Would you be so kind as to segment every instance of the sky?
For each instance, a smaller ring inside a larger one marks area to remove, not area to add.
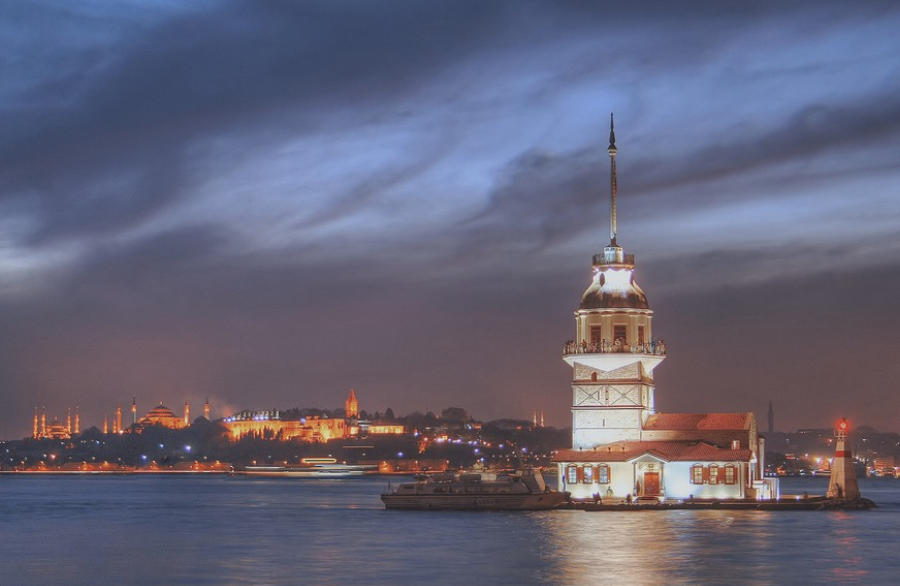
[[[667,412],[754,411],[764,431],[771,400],[777,431],[829,427],[840,417],[884,431],[900,431],[900,361],[895,356],[900,307],[900,3],[780,2],[397,1],[34,1],[0,3],[0,439],[30,436],[33,410],[45,407],[49,420],[78,405],[83,429],[136,399],[141,414],[162,402],[177,412],[187,400],[198,415],[207,396],[215,418],[246,408],[340,407],[352,387],[366,411],[421,412],[459,405],[481,420],[544,414],[549,426],[571,423],[571,370],[561,358],[564,341],[574,336],[574,312],[591,277],[591,257],[608,243],[610,112],[616,113],[619,244],[636,256],[636,277],[654,309],[654,336],[666,340],[669,356],[656,371],[656,407]]]

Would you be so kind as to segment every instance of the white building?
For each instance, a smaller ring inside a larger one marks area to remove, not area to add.
[[[610,244],[593,257],[593,280],[583,295],[576,315],[576,337],[565,344],[563,358],[573,368],[572,449],[559,451],[554,458],[559,474],[559,489],[571,492],[574,498],[589,498],[597,494],[602,498],[650,497],[663,498],[776,498],[777,480],[763,480],[764,448],[753,413],[714,413],[684,414],[656,413],[653,371],[666,357],[666,344],[652,336],[652,312],[643,291],[634,280],[634,255],[626,255],[617,242],[617,194],[615,137],[611,119],[609,152],[611,169]]]

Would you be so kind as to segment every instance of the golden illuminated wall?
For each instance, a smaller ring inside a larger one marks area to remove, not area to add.
[[[343,419],[332,419],[308,418],[301,421],[287,421],[271,419],[265,420],[245,420],[223,421],[223,425],[228,429],[232,439],[236,440],[246,436],[254,436],[266,439],[275,439],[286,440],[297,439],[310,442],[317,441],[326,441],[330,439],[344,437],[348,430]]]
[[[367,429],[370,435],[400,435],[405,433],[405,426],[394,424],[378,424],[374,425],[369,425]]]

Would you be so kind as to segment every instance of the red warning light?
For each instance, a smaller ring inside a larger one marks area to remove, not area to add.
[[[843,418],[838,422],[837,426],[838,430],[843,431],[847,431],[848,427],[849,427],[847,422],[845,418]]]

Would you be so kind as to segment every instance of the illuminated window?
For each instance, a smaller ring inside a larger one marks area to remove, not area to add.
[[[587,484],[591,484],[593,481],[593,466],[585,466],[583,470],[583,483]]]
[[[598,482],[601,484],[610,484],[610,470],[609,466],[605,465],[601,465],[598,469]]]
[[[567,482],[571,484],[577,483],[577,466],[567,466]]]
[[[645,341],[645,330],[644,326],[638,326],[638,344],[640,345],[644,345]]]
[[[602,339],[602,327],[599,325],[594,325],[590,327],[590,340],[592,344],[599,344]]]
[[[591,375],[591,381],[594,382],[598,380],[598,376],[596,372],[592,372]]]
[[[614,325],[614,340],[620,340],[624,343],[626,340],[626,325]]]
[[[703,484],[703,466],[699,465],[695,465],[691,467],[691,484]]]
[[[724,484],[732,485],[736,483],[736,468],[732,465],[726,465],[724,471]]]
[[[710,465],[709,468],[709,484],[719,484],[719,467],[716,465]]]

